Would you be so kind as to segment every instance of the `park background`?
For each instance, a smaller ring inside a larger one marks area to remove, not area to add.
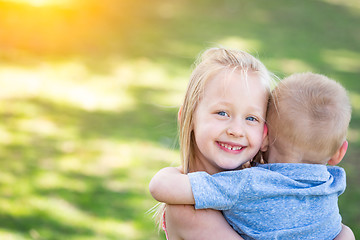
[[[339,204],[344,223],[351,227],[357,238],[360,238],[360,166],[358,158],[360,150],[360,2],[356,0],[175,0],[170,1],[150,0],[0,0],[0,239],[64,239],[68,240],[103,239],[164,239],[163,233],[158,233],[148,211],[156,203],[148,192],[148,183],[154,173],[162,167],[179,164],[176,117],[191,70],[192,64],[199,53],[208,47],[221,46],[244,49],[257,57],[273,72],[281,78],[295,72],[311,71],[324,74],[339,81],[348,89],[353,108],[353,114],[348,136],[350,145],[347,155],[340,165],[346,169],[348,177],[347,191],[340,197]]]

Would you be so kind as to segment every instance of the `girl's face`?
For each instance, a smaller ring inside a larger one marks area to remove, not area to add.
[[[266,135],[264,131],[264,124],[266,113],[268,95],[259,78],[253,72],[248,72],[247,82],[239,71],[231,71],[223,70],[209,79],[205,86],[203,95],[194,113],[194,119],[193,128],[196,144],[196,159],[197,163],[205,167],[205,170],[212,174],[220,171],[237,169],[244,163],[253,158],[260,149],[262,142]]]

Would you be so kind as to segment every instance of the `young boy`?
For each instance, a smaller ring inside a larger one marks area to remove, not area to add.
[[[269,147],[266,157],[269,163],[242,170],[223,172],[212,175],[202,172],[196,172],[186,175],[182,174],[175,168],[165,168],[155,175],[150,184],[150,191],[156,200],[172,204],[194,204],[197,209],[209,208],[222,210],[225,217],[234,229],[245,239],[334,239],[341,230],[341,219],[337,203],[338,197],[345,189],[345,173],[343,168],[325,165],[337,165],[345,155],[347,148],[346,134],[351,116],[351,106],[345,90],[341,85],[322,75],[310,73],[292,75],[281,82],[273,92],[269,105],[267,116],[267,124],[269,129],[268,140],[263,143]]]

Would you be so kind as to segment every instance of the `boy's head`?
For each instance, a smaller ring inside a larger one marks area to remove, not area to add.
[[[278,154],[278,156],[293,156],[296,154],[301,157],[301,162],[306,163],[318,163],[325,164],[330,160],[343,144],[346,139],[346,135],[351,116],[351,105],[345,89],[338,83],[320,74],[308,73],[301,73],[292,75],[280,82],[278,86],[274,89],[269,104],[267,115],[267,121],[269,129],[269,136],[270,152],[272,147]]]

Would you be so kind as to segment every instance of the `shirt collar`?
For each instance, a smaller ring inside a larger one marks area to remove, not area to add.
[[[322,181],[326,181],[330,178],[330,173],[328,172],[327,167],[326,165],[318,164],[291,163],[273,163],[269,164],[259,164],[258,167],[259,167],[273,171],[277,172],[290,178],[296,180],[301,180]]]

